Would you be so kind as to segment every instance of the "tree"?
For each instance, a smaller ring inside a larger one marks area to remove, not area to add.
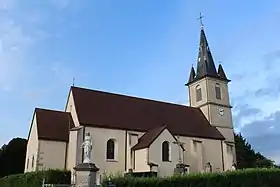
[[[3,145],[1,149],[0,150],[0,178],[11,174],[16,174],[25,172],[24,171],[25,163],[26,149],[27,145],[27,141],[26,139],[18,138],[14,138],[7,144],[9,145]]]
[[[276,167],[273,161],[268,159],[261,154],[262,153],[256,152],[254,151],[251,146],[243,136],[242,136],[240,132],[239,134],[235,134],[235,140],[236,152],[237,168],[240,169],[247,168],[266,167],[264,168],[272,167]]]

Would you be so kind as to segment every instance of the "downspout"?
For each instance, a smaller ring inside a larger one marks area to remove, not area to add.
[[[64,170],[65,168],[65,171],[67,167],[67,163],[68,157],[67,159],[68,155],[68,148],[69,142],[66,142],[65,156]],[[69,133],[69,135],[70,135],[70,134]]]
[[[221,146],[222,160],[222,166],[223,172],[225,170],[224,157],[223,143],[222,139],[221,142]]]
[[[124,167],[126,172],[127,168],[127,129],[125,132],[125,162],[124,165],[125,163]]]

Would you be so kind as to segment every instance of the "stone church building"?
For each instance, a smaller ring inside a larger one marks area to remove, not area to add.
[[[208,44],[205,33],[202,26],[200,36],[199,52],[197,62],[197,70],[191,68],[189,79],[186,85],[189,90],[189,96],[190,106],[186,106],[117,94],[71,86],[69,93],[67,103],[64,111],[59,111],[39,108],[35,108],[29,132],[26,157],[25,172],[48,169],[67,169],[73,171],[73,167],[82,162],[84,154],[81,146],[86,133],[90,133],[92,140],[92,148],[91,161],[100,169],[98,175],[113,173],[142,172],[156,172],[158,176],[168,176],[173,175],[177,162],[185,164],[189,172],[203,172],[210,168],[213,172],[229,170],[236,161],[231,107],[229,99],[228,80],[221,64],[216,68]]]

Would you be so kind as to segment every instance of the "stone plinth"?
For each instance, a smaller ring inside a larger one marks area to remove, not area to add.
[[[91,163],[80,163],[82,164],[78,164],[74,169],[76,173],[76,180],[75,184],[77,185],[84,186],[92,186],[96,185],[97,173],[98,170],[99,172],[99,168],[97,168],[95,164]]]
[[[180,163],[178,163],[174,169],[174,174],[181,175],[181,174],[185,174],[189,173],[189,165],[184,164]]]

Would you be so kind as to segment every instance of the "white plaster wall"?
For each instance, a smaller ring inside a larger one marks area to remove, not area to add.
[[[77,157],[76,159],[77,155],[77,136],[78,132],[76,131],[70,131],[68,147],[67,154],[67,169],[71,171],[72,172],[73,172],[73,168],[77,165]]]
[[[175,140],[173,136],[171,135],[169,131],[165,129],[150,146],[149,149],[149,156],[148,161],[151,162],[158,164],[158,176],[172,176],[174,173],[174,168],[175,168],[179,158],[179,149],[177,145],[173,143]],[[170,161],[166,162],[162,161],[162,144],[164,141],[168,141],[170,146],[169,151],[170,151],[169,155]]]
[[[130,169],[134,169],[135,167],[135,163],[136,165],[135,161],[134,152],[131,148],[138,143],[138,139],[144,134],[144,132],[128,131],[127,132],[127,145],[128,143],[127,150],[127,168],[126,172],[130,171],[128,170]]]
[[[40,153],[41,151],[40,158],[40,165],[42,165],[42,169],[65,169],[66,155],[66,149],[67,143],[65,142],[55,141],[39,140],[40,148]]]
[[[223,169],[222,148],[221,144],[222,145],[220,140],[209,139],[197,138],[180,136],[180,141],[184,143],[185,152],[184,153],[184,163],[190,165],[190,172],[203,172],[206,164],[208,162],[210,162],[214,171],[222,171]],[[193,140],[202,142],[197,146],[197,152],[194,151]]]
[[[74,101],[72,91],[69,94],[68,100],[67,102],[65,111],[68,112],[70,112],[71,113],[74,124],[76,127],[80,125],[78,119],[77,115]]]
[[[93,148],[92,153],[92,159],[93,163],[95,163],[100,170],[98,171],[99,175],[114,173],[119,173],[123,174],[125,170],[125,144],[129,142],[126,141],[126,131],[122,130],[118,130],[108,129],[89,127],[85,127],[85,133],[90,132],[92,139]],[[115,145],[116,155],[116,159],[114,160],[107,160],[106,157],[106,153],[107,141],[110,139],[114,139],[116,143]]]
[[[34,171],[36,170],[37,160],[39,144],[38,139],[37,129],[36,114],[34,114],[34,117],[30,127],[31,129],[30,134],[28,140],[26,154],[25,168],[24,172],[29,172]],[[32,162],[32,158],[34,155],[34,165],[33,168],[31,164]],[[27,163],[29,159],[29,164],[28,164]],[[27,169],[27,164],[28,166],[28,168]]]
[[[235,151],[235,147],[234,146],[232,147],[233,151],[234,152],[230,151],[229,152],[228,145],[227,143],[223,143],[224,151],[225,168],[225,170],[230,170],[234,161],[234,158],[235,154],[234,156]]]
[[[134,172],[149,172],[150,170],[150,168],[148,164],[148,148],[143,148],[145,149],[136,150],[134,154],[135,154],[135,167]]]

